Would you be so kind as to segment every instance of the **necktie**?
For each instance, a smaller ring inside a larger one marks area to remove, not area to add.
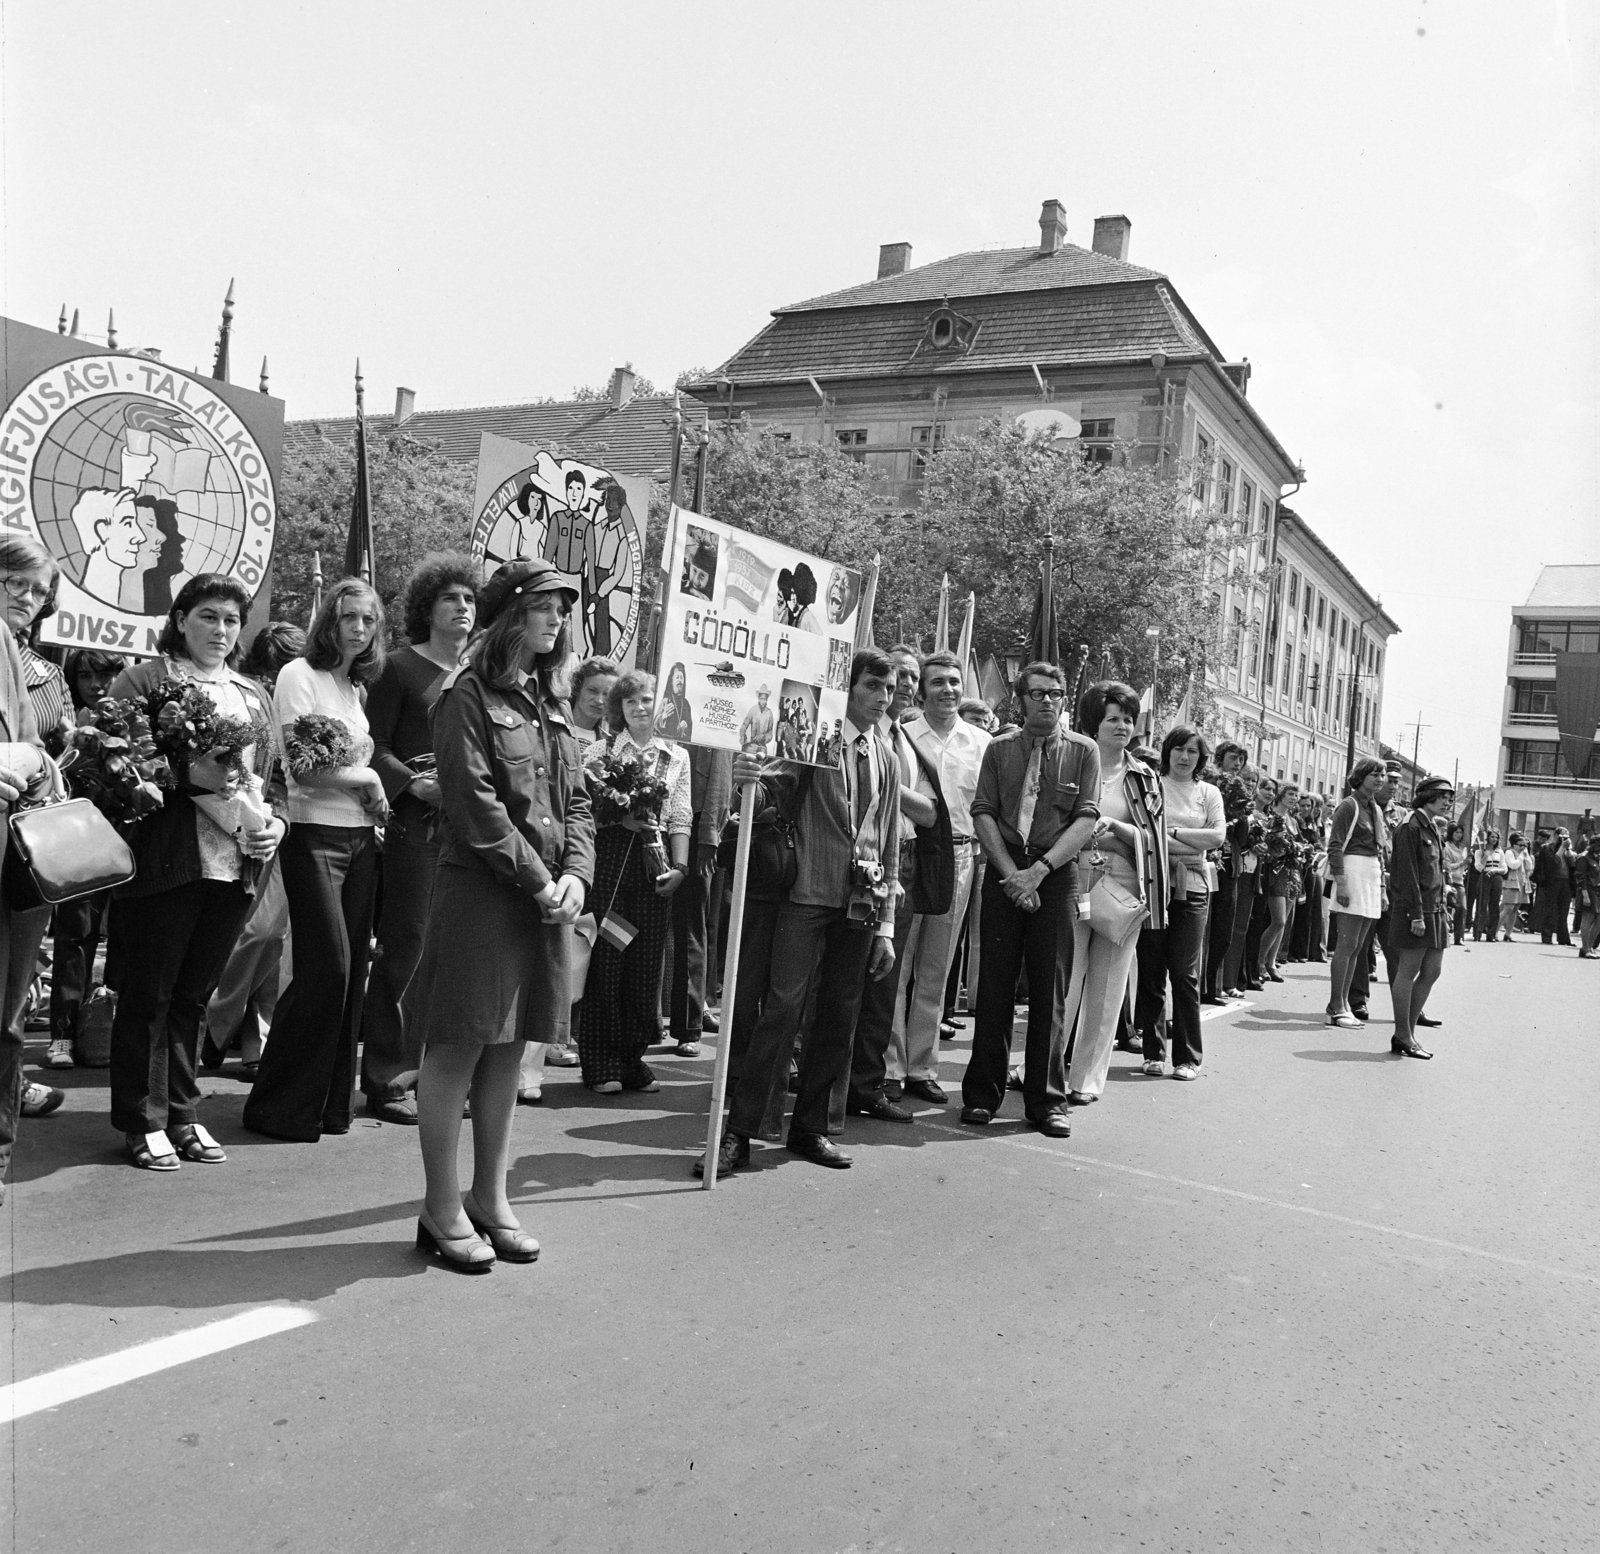
[[[1035,739],[1032,743],[1024,778],[1017,828],[1025,846],[1029,842],[1041,782],[1042,740]]]
[[[858,736],[855,742],[854,821],[856,833],[860,835],[866,820],[870,801],[872,781],[870,750],[865,736]]]

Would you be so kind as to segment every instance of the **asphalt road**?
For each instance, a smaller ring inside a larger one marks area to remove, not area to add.
[[[0,1486],[16,1551],[534,1550],[960,1554],[999,1550],[1591,1550],[1600,1545],[1600,1172],[1591,1056],[1600,1035],[1600,966],[1528,943],[1452,951],[1435,1000],[1434,1063],[1389,1058],[1387,1018],[1356,1034],[1323,1025],[1324,967],[1288,967],[1288,982],[1207,1023],[1202,1081],[1147,1080],[1120,1054],[1102,1103],[1074,1114],[1073,1138],[1050,1143],[1008,1121],[977,1132],[928,1107],[913,1127],[850,1120],[855,1169],[833,1173],[767,1148],[750,1171],[705,1193],[688,1176],[704,1123],[710,1060],[660,1059],[661,1094],[607,1101],[552,1073],[545,1107],[518,1116],[513,1195],[545,1250],[540,1264],[470,1280],[425,1263],[411,1248],[421,1176],[413,1131],[365,1122],[317,1146],[269,1144],[241,1131],[242,1083],[211,1079],[204,1118],[232,1159],[162,1177],[130,1168],[107,1121],[103,1073],[73,1071],[66,1108],[24,1128],[0,1235],[5,1254],[4,1381],[23,1381],[266,1306],[305,1308],[316,1320],[1,1424],[12,1459]],[[965,1042],[947,1051],[946,1081],[959,1081]]]

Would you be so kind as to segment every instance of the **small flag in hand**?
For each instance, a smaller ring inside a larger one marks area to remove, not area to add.
[[[598,937],[620,952],[624,952],[638,935],[639,929],[617,911],[609,911],[600,923]]]

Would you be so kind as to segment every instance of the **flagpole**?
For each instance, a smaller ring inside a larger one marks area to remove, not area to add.
[[[1043,607],[1041,623],[1041,632],[1048,635],[1048,650],[1047,661],[1054,665],[1059,663],[1059,648],[1053,597],[1053,553],[1054,545],[1053,534],[1048,527],[1044,542],[1043,585]]]

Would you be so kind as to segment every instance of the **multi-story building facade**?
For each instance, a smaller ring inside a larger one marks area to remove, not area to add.
[[[875,280],[778,309],[764,329],[716,371],[685,387],[708,406],[712,425],[746,416],[796,441],[833,442],[872,471],[886,503],[915,506],[932,457],[943,441],[996,417],[1035,426],[1053,419],[1086,459],[1103,462],[1122,455],[1164,468],[1188,460],[1196,470],[1195,499],[1210,512],[1230,543],[1229,561],[1215,570],[1214,593],[1224,641],[1213,685],[1221,728],[1291,771],[1299,738],[1301,768],[1332,772],[1322,753],[1334,738],[1331,705],[1326,729],[1293,675],[1287,692],[1261,666],[1270,650],[1279,500],[1305,476],[1249,400],[1250,363],[1227,361],[1164,273],[1129,263],[1130,221],[1122,215],[1097,218],[1090,248],[1067,243],[1065,209],[1053,200],[1043,205],[1037,246],[966,253],[912,269],[909,243],[883,245]],[[1312,538],[1298,567],[1322,607],[1322,625],[1289,633],[1327,664],[1331,694],[1357,623],[1366,619],[1362,644],[1372,641],[1374,624],[1395,630],[1326,547]],[[1328,609],[1336,594],[1340,600],[1333,640],[1346,646],[1328,648]],[[1271,731],[1293,729],[1278,750]]]
[[[1525,604],[1513,611],[1508,650],[1507,686],[1504,693],[1495,807],[1502,835],[1513,826],[1530,835],[1538,825],[1566,825],[1574,835],[1593,828],[1593,811],[1600,802],[1600,746],[1591,745],[1587,766],[1575,775],[1561,754],[1556,701],[1558,659],[1565,654],[1600,656],[1600,565],[1548,565],[1543,568]],[[1593,739],[1595,728],[1583,731]]]
[[[1401,629],[1298,513],[1281,506],[1275,531],[1272,601],[1263,620],[1246,624],[1235,611],[1229,642],[1235,651],[1221,672],[1231,681],[1235,678],[1253,703],[1261,763],[1278,778],[1323,795],[1340,793],[1351,759],[1379,756],[1383,685],[1389,637]]]

